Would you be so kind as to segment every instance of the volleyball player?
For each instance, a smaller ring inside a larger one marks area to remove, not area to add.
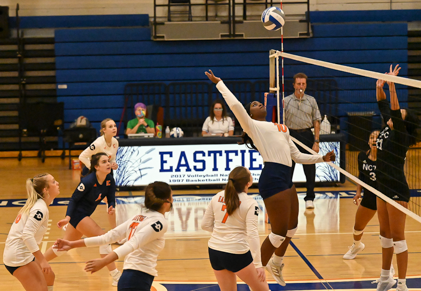
[[[225,85],[220,78],[214,76],[213,72],[209,70],[206,75],[216,86],[235,115],[244,131],[243,138],[244,143],[259,151],[264,161],[264,166],[259,181],[259,192],[263,199],[271,224],[272,231],[262,244],[261,249],[262,263],[280,285],[285,286],[285,282],[282,275],[283,257],[291,239],[297,230],[298,220],[298,198],[295,187],[292,182],[291,171],[292,162],[291,157],[298,163],[307,164],[332,161],[336,159],[333,151],[324,156],[304,154],[299,151],[290,138],[288,128],[282,124],[276,124],[266,121],[266,109],[264,105],[256,101],[247,104],[245,109]],[[275,256],[271,261],[271,258],[275,251]]]
[[[387,82],[390,94],[390,108],[383,88],[385,81],[378,80],[376,84],[376,95],[380,111],[384,121],[387,125],[381,130],[376,144],[378,149],[377,160],[377,176],[378,190],[407,209],[410,198],[410,193],[404,171],[405,158],[409,147],[416,143],[416,131],[419,126],[419,121],[416,115],[406,109],[400,108],[394,82]],[[391,275],[390,269],[393,253],[396,254],[398,273],[398,280],[397,291],[408,290],[406,283],[406,276],[408,261],[408,249],[405,237],[405,226],[406,214],[396,208],[378,197],[377,202],[378,215],[380,226],[380,237],[382,249],[382,267],[380,279],[377,286],[377,290],[390,290],[396,282]],[[391,64],[389,75],[398,75],[400,68],[397,64],[394,69]]]
[[[355,222],[353,232],[354,242],[347,252],[343,257],[344,259],[350,260],[355,258],[359,252],[363,250],[365,246],[361,241],[363,234],[363,232],[368,223],[373,217],[377,211],[376,200],[377,196],[367,189],[364,189],[364,196],[361,201],[361,195],[363,187],[361,185],[357,185],[357,189],[356,194],[353,198],[353,203],[358,206],[355,218]],[[376,168],[377,152],[376,141],[380,131],[374,131],[370,134],[368,143],[370,148],[367,152],[361,151],[358,156],[359,179],[374,188],[377,188],[376,177]]]
[[[253,185],[253,178],[249,170],[244,167],[237,167],[231,171],[225,190],[220,192],[214,196],[208,206],[203,218],[201,228],[213,233],[208,243],[209,258],[221,291],[233,291],[237,290],[237,276],[247,284],[253,291],[268,291],[269,287],[266,281],[264,269],[261,262],[260,249],[260,242],[258,230],[258,220],[259,208],[255,200],[247,195],[248,189]]]
[[[90,217],[97,207],[105,197],[108,199],[108,213],[114,212],[115,204],[115,184],[113,176],[110,174],[111,170],[111,166],[107,153],[98,153],[92,156],[90,174],[82,178],[80,183],[74,192],[70,200],[67,208],[66,217],[58,222],[57,225],[60,229],[65,225],[67,225],[63,239],[74,241],[79,239],[84,235],[88,237],[98,236],[104,234],[102,228]],[[116,268],[114,261],[107,266],[113,279],[112,285],[116,286],[121,273]],[[49,248],[45,254],[47,262],[65,253],[60,252],[53,248]],[[99,247],[100,256],[104,257],[113,251],[110,244],[104,244]]]
[[[66,251],[72,248],[102,245],[111,243],[126,237],[127,241],[122,245],[101,259],[96,259],[87,261],[85,271],[93,273],[112,263],[118,259],[125,257],[124,262],[123,272],[118,284],[118,291],[150,291],[154,279],[157,275],[156,264],[157,266],[157,257],[164,247],[165,243],[164,235],[167,230],[168,224],[164,214],[171,210],[173,201],[171,188],[167,183],[161,182],[155,182],[148,185],[145,190],[145,206],[148,210],[136,216],[103,235],[95,237],[86,238],[81,240],[73,241],[58,239],[54,247],[61,251]]]
[[[118,169],[118,165],[116,162],[116,155],[119,145],[118,141],[115,137],[117,133],[117,128],[115,123],[112,119],[108,118],[101,121],[101,131],[100,129],[101,136],[97,138],[94,142],[79,155],[79,159],[84,165],[82,172],[82,177],[88,174],[91,167],[91,156],[97,153],[102,152],[107,153],[111,163],[111,167],[114,171]],[[116,228],[116,217],[115,212],[111,212],[113,213],[109,213],[108,218],[111,228]],[[107,202],[107,200],[104,201]]]
[[[41,241],[48,227],[49,212],[48,207],[59,194],[59,184],[51,174],[42,174],[36,176],[32,179],[27,179],[26,186],[28,198],[25,204],[18,214],[11,228],[5,243],[3,258],[4,265],[8,271],[20,281],[25,290],[40,291],[46,290],[51,291],[53,290],[55,275],[43,254],[41,252],[38,245]]]

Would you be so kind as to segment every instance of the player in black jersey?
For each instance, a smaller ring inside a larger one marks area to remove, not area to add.
[[[101,152],[92,156],[90,174],[82,178],[80,183],[74,192],[69,202],[65,218],[59,221],[56,225],[60,228],[67,225],[66,230],[63,238],[70,241],[78,240],[84,235],[88,237],[98,236],[105,233],[99,225],[90,217],[95,210],[97,206],[104,198],[108,198],[108,213],[115,212],[115,184],[114,179],[111,174],[111,164],[106,153]],[[107,266],[113,279],[112,285],[116,286],[121,273],[116,268],[114,261]],[[45,254],[47,262],[65,253],[51,247]],[[101,257],[104,257],[112,251],[111,245],[107,244],[99,247]]]
[[[378,149],[377,162],[377,180],[378,190],[404,207],[408,209],[408,203],[410,198],[410,194],[404,171],[404,165],[407,151],[410,146],[416,143],[416,132],[419,126],[419,121],[416,115],[406,109],[401,109],[399,103],[394,83],[388,81],[390,96],[390,108],[383,88],[385,81],[378,80],[376,86],[376,94],[379,108],[384,121],[387,125],[381,130],[376,144]],[[390,204],[378,197],[377,200],[378,216],[380,225],[380,237],[382,248],[382,267],[381,276],[377,286],[377,290],[389,290],[396,282],[390,274],[390,269],[393,253],[396,254],[399,276],[397,291],[408,290],[406,286],[406,276],[408,260],[408,250],[405,238],[405,226],[406,214],[402,212]],[[394,69],[391,64],[389,74],[394,76],[398,75],[400,68],[397,64]]]
[[[354,243],[342,258],[350,260],[355,258],[358,252],[363,250],[365,246],[361,241],[363,234],[363,232],[368,223],[373,217],[377,211],[376,200],[377,196],[370,191],[364,188],[364,196],[361,201],[362,186],[358,184],[356,194],[353,199],[354,203],[358,206],[355,218],[355,222],[353,231]],[[374,188],[377,188],[376,177],[376,168],[377,152],[376,141],[379,134],[379,130],[371,132],[368,143],[370,148],[367,152],[359,152],[358,159],[359,179]]]

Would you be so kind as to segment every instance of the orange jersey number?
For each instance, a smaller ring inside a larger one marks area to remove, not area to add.
[[[131,239],[132,235],[133,235],[135,230],[139,224],[138,222],[133,222],[130,226],[130,233],[128,239],[129,240]]]
[[[276,123],[274,124],[278,127],[278,131],[281,132],[285,132],[286,134],[287,130],[287,127],[285,125]]]
[[[226,212],[222,221],[222,223],[226,223],[228,216],[229,216],[227,212]],[[226,207],[227,208],[225,204],[223,204],[222,207],[221,211],[222,209],[222,211],[226,211]]]

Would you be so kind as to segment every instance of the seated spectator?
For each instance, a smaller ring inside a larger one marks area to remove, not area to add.
[[[155,126],[153,121],[147,118],[146,117],[147,112],[146,105],[142,103],[137,103],[134,108],[136,117],[128,122],[126,132],[126,134],[147,133],[151,133],[155,134]]]
[[[202,128],[202,136],[232,136],[234,132],[234,127],[232,119],[227,114],[227,110],[224,102],[219,100],[215,100],[210,108],[210,115],[205,121]]]

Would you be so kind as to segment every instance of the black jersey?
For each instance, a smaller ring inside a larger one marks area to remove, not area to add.
[[[377,188],[376,175],[376,161],[369,159],[368,154],[365,152],[360,152],[359,156],[358,157],[359,179],[364,182],[370,186],[374,188]],[[371,191],[364,188],[364,195],[371,194],[375,195],[371,192]]]
[[[115,190],[116,190],[114,178],[111,174],[108,174],[102,184],[99,184],[97,180],[96,173],[92,173],[81,179],[80,183],[74,192],[69,202],[67,210],[66,215],[71,217],[76,212],[82,213],[89,216],[94,212],[98,204],[106,197],[108,201],[108,206],[113,206],[115,209]]]
[[[404,172],[404,165],[407,151],[409,147],[409,136],[403,121],[400,110],[390,110],[389,103],[387,100],[380,100],[378,104],[381,114],[385,123],[391,118],[393,122],[394,129],[392,130],[386,125],[381,131],[377,139],[376,144],[378,150],[377,155],[377,176],[378,186],[381,192],[382,192],[391,198],[396,200],[409,201],[409,189]]]

